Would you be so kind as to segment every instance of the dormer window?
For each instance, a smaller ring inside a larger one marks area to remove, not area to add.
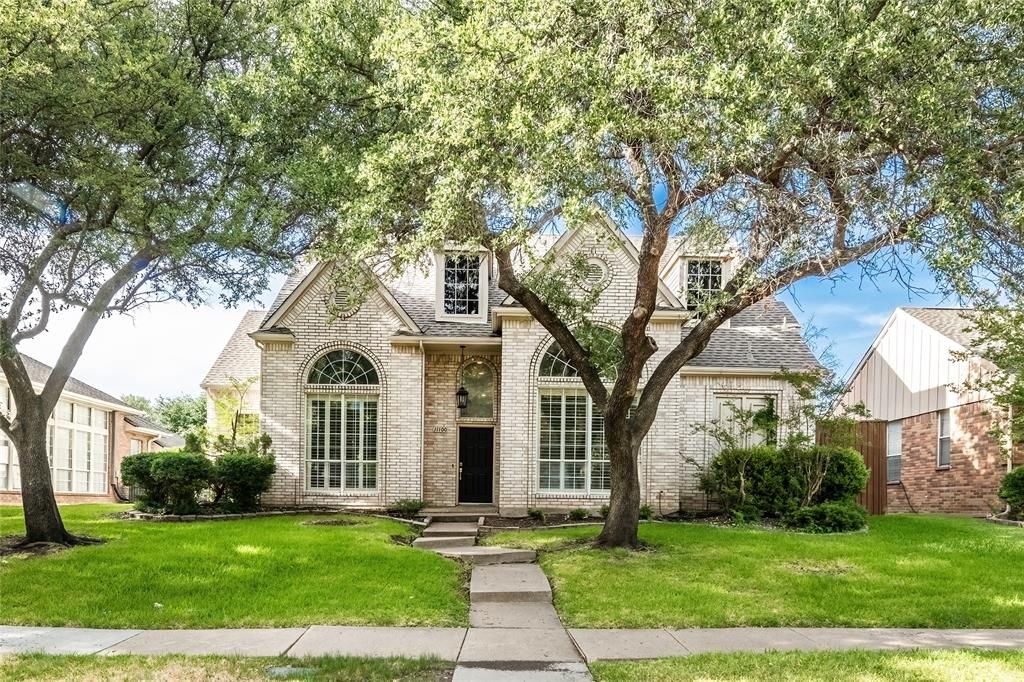
[[[709,259],[687,259],[683,262],[684,270],[684,284],[683,297],[688,310],[697,310],[707,301],[716,294],[722,291],[723,285],[723,266],[721,260]]]
[[[438,319],[474,321],[486,321],[486,303],[487,281],[486,258],[484,254],[475,252],[446,252],[438,256]]]

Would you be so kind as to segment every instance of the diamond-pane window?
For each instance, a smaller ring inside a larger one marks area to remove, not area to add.
[[[446,255],[444,261],[443,298],[443,310],[446,315],[478,315],[480,311],[480,257],[476,255]]]

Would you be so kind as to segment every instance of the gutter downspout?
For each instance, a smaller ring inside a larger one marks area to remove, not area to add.
[[[421,360],[421,376],[420,399],[420,467],[419,490],[419,499],[423,501],[424,495],[424,471],[425,449],[425,392],[426,370],[426,363],[424,343],[420,340],[419,345]]]

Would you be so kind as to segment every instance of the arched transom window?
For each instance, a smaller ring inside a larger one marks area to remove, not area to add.
[[[461,384],[468,392],[467,407],[461,410],[460,417],[472,419],[494,419],[495,389],[494,373],[490,365],[482,361],[468,362],[462,369]]]
[[[308,383],[318,385],[375,385],[379,384],[378,374],[371,362],[364,356],[356,352],[348,350],[337,350],[328,353],[318,359],[313,365],[308,376]]]
[[[584,348],[588,350],[592,361],[598,364],[602,376],[608,379],[614,379],[617,373],[617,366],[621,359],[621,337],[617,331],[601,327],[593,327],[585,332],[577,332],[577,337]],[[574,378],[579,376],[579,372],[557,341],[552,341],[541,360],[538,373],[541,377],[556,378]]]
[[[377,489],[379,415],[378,372],[368,358],[351,350],[336,350],[328,353],[314,362],[307,378],[312,391],[307,396],[306,488],[314,491],[350,492],[372,491]],[[332,387],[329,392],[323,392],[328,386]]]

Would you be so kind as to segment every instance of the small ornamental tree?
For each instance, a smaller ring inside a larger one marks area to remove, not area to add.
[[[791,0],[671,2],[640,0],[480,0],[476,2],[413,3],[409,9],[393,8],[383,35],[339,59],[330,45],[305,43],[294,58],[367,74],[374,112],[390,112],[392,126],[367,147],[358,163],[361,192],[338,203],[343,217],[323,258],[372,261],[382,270],[400,271],[448,242],[488,248],[497,263],[500,286],[529,311],[567,354],[604,419],[611,469],[611,506],[597,545],[636,547],[640,501],[637,456],[665,389],[687,363],[705,348],[713,331],[741,311],[801,279],[832,277],[856,263],[868,277],[898,269],[901,256],[911,250],[930,263],[940,279],[971,287],[976,274],[1019,270],[1024,239],[1018,214],[1022,189],[1024,7],[1019,3],[864,1],[835,4]],[[577,295],[577,268],[546,269],[543,259],[528,271],[518,258],[538,232],[553,224],[584,230],[602,215],[642,236],[633,302],[620,322],[620,342],[611,358],[588,340],[587,296]],[[660,261],[673,236],[686,238],[693,248],[728,248],[734,255],[731,279],[719,295],[706,297],[674,347],[660,350],[647,329],[657,304]],[[352,168],[348,145],[322,154],[326,173]],[[341,11],[324,19],[332,31],[347,24]]]
[[[268,277],[311,241],[315,233],[335,216],[324,196],[344,196],[341,177],[315,174],[313,132],[355,139],[322,121],[323,96],[331,95],[330,112],[339,117],[346,107],[338,93],[345,74],[337,75],[333,89],[309,90],[286,57],[289,43],[297,39],[285,7],[269,1],[140,1],[24,3],[0,0],[0,271],[0,366],[11,389],[15,410],[0,417],[0,428],[18,449],[27,542],[75,543],[76,539],[64,529],[54,498],[46,448],[46,423],[93,330],[103,317],[171,299],[197,304],[213,296],[228,305],[265,289]],[[37,392],[18,351],[19,344],[44,332],[51,315],[68,309],[81,313],[43,387]]]

